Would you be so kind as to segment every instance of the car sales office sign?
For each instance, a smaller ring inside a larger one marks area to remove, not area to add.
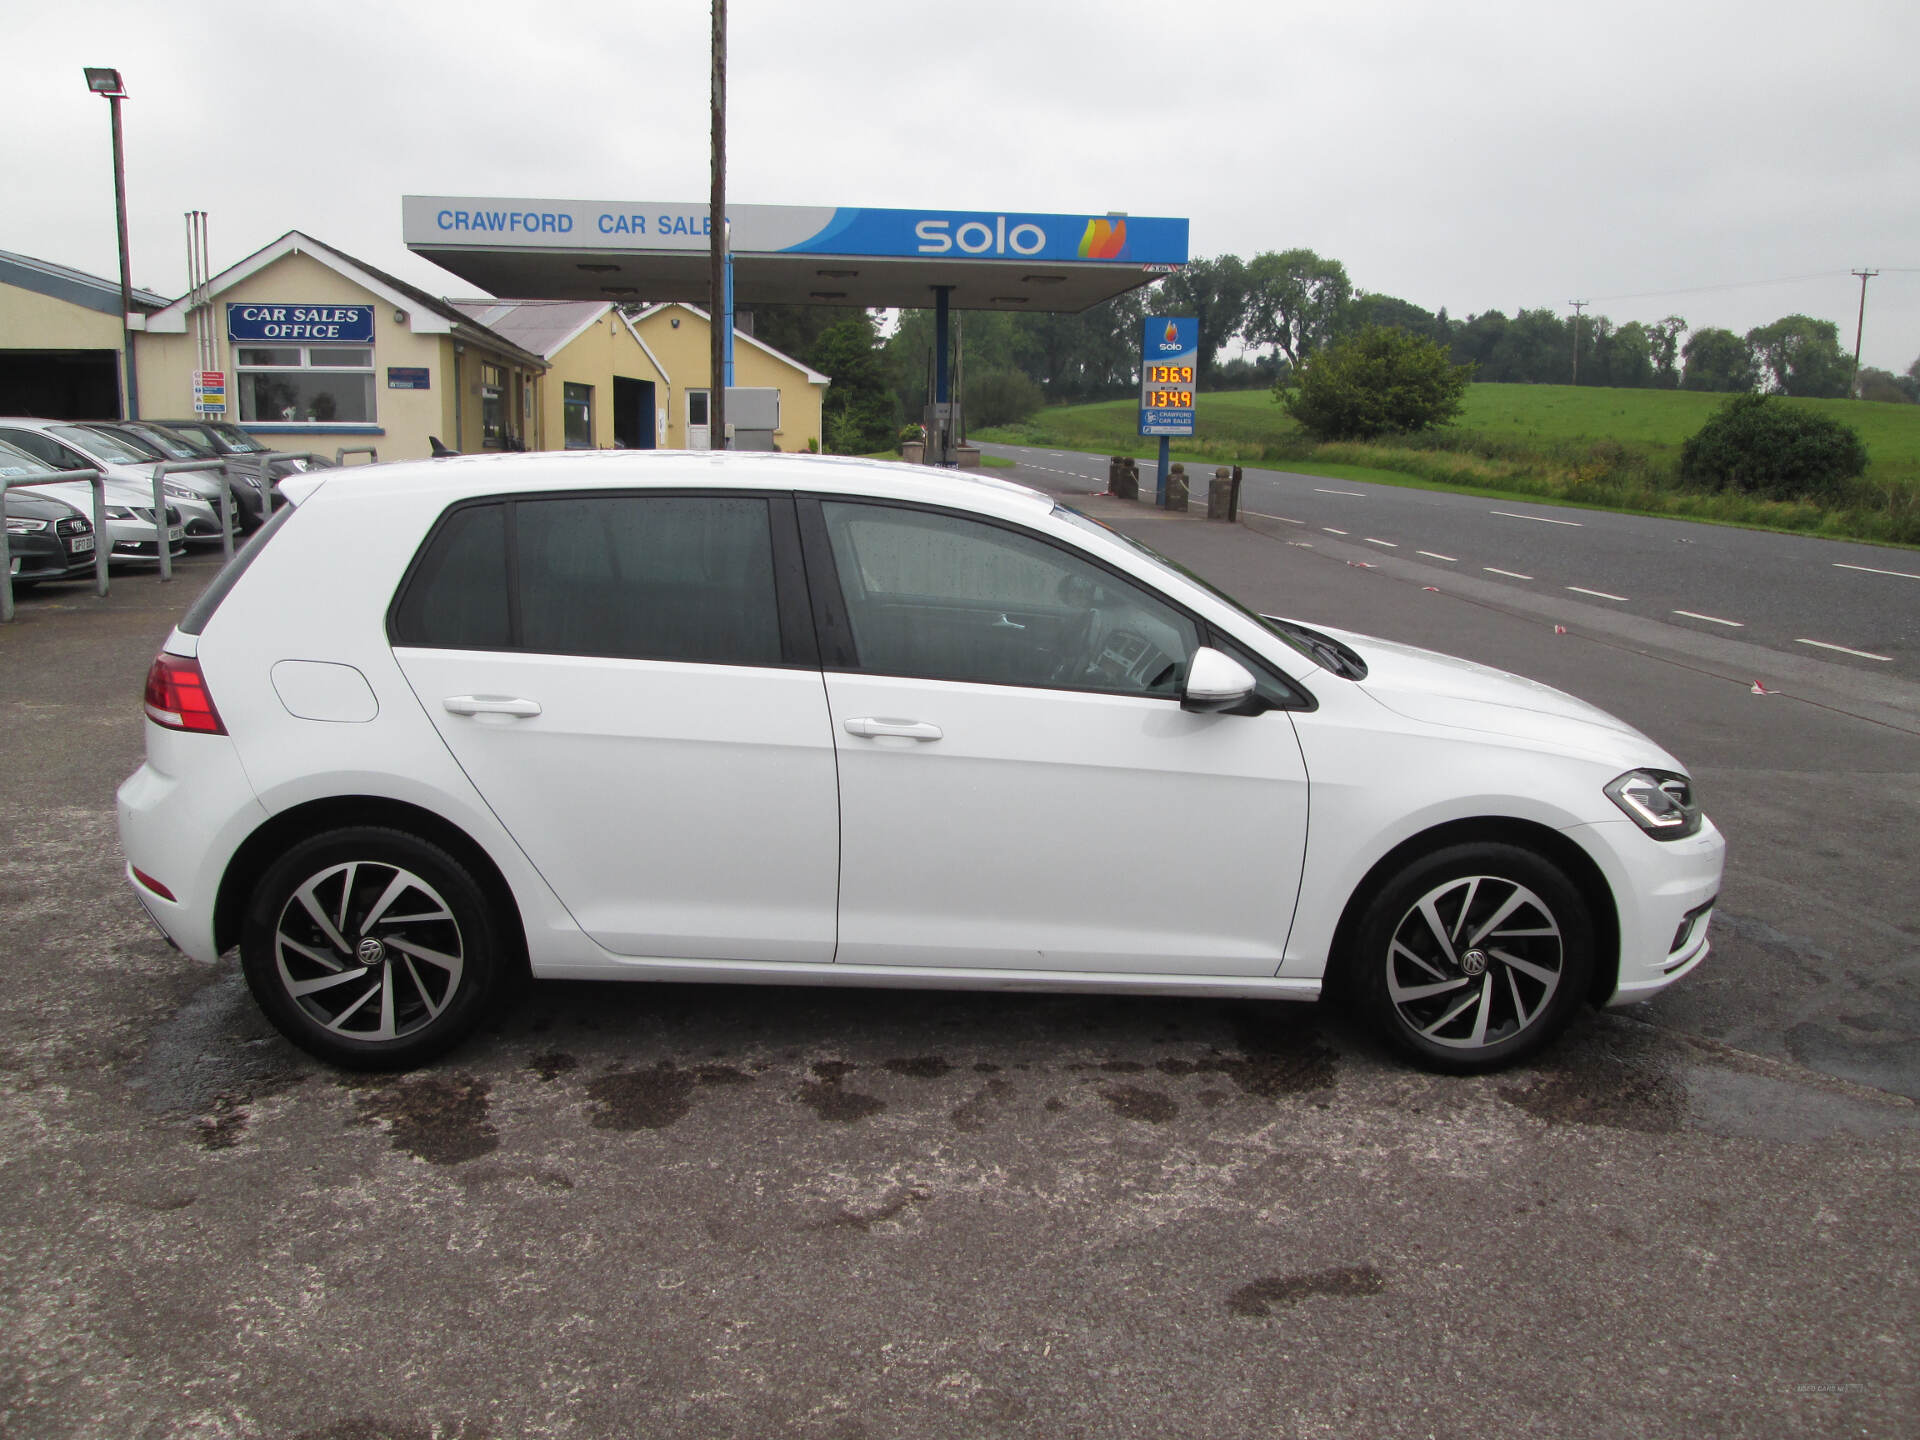
[[[1192,436],[1194,432],[1197,366],[1197,318],[1149,317],[1145,319],[1141,360],[1141,400],[1139,432],[1142,436]]]
[[[227,303],[228,339],[235,342],[332,343],[372,344],[374,339],[374,306],[259,303]]]

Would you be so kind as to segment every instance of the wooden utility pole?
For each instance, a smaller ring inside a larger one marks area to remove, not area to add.
[[[1581,312],[1592,303],[1588,301],[1568,301],[1575,313],[1573,332],[1572,367],[1572,384],[1578,386],[1578,360]]]
[[[709,227],[710,237],[710,336],[709,447],[726,449],[724,352],[727,338],[724,329],[732,324],[725,303],[727,233],[725,199],[725,133],[726,0],[711,0],[712,27],[711,58],[711,189]]]
[[[1861,280],[1861,291],[1856,333],[1856,343],[1849,389],[1849,398],[1857,397],[1857,380],[1859,368],[1864,321],[1864,307],[1868,279],[1878,274],[1878,269],[1859,269],[1849,272]]]

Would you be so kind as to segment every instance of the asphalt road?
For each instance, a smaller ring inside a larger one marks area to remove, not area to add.
[[[406,1078],[345,1078],[292,1052],[256,1016],[230,959],[206,969],[159,942],[121,881],[110,795],[140,754],[139,685],[152,651],[211,567],[190,561],[177,584],[122,580],[104,603],[74,589],[34,594],[0,636],[0,978],[0,1435],[195,1440],[534,1440],[538,1437],[1333,1437],[1910,1435],[1920,1428],[1920,1251],[1912,1224],[1920,1149],[1912,1082],[1915,742],[1897,693],[1822,688],[1814,671],[1789,694],[1757,696],[1705,658],[1424,585],[1253,530],[1086,502],[1261,604],[1352,621],[1538,674],[1626,713],[1690,758],[1734,848],[1714,959],[1686,985],[1632,1014],[1589,1017],[1540,1062],[1471,1081],[1410,1073],[1336,1016],[1301,1007],[1196,1001],[552,984],[442,1064]]]
[[[1769,649],[1920,679],[1920,551],[1325,478],[1279,471],[1245,469],[1241,507],[1298,531],[1301,540],[1344,539],[1452,577],[1463,575],[1568,598],[1701,633],[1732,636]],[[981,449],[1020,462],[1032,475],[1069,489],[1106,490],[1108,457],[990,444]],[[1210,468],[1197,471],[1200,503]]]

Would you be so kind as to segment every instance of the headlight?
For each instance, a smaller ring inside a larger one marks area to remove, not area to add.
[[[128,507],[117,505],[107,505],[104,512],[109,519],[129,520],[134,518],[133,511]]]
[[[182,486],[168,483],[163,485],[164,493],[171,498],[191,500],[198,498],[197,492]]]
[[[1653,839],[1670,840],[1695,835],[1701,827],[1702,813],[1694,798],[1689,778],[1681,773],[1644,769],[1627,772],[1604,786],[1605,794]]]
[[[10,534],[25,534],[43,532],[48,528],[49,521],[19,517],[7,517],[6,522],[6,531]]]

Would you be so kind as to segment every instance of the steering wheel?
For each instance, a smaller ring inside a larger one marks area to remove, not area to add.
[[[1058,655],[1049,677],[1050,682],[1058,684],[1084,679],[1092,670],[1098,658],[1098,642],[1105,631],[1098,607],[1088,606],[1078,620],[1063,630],[1058,645]]]

